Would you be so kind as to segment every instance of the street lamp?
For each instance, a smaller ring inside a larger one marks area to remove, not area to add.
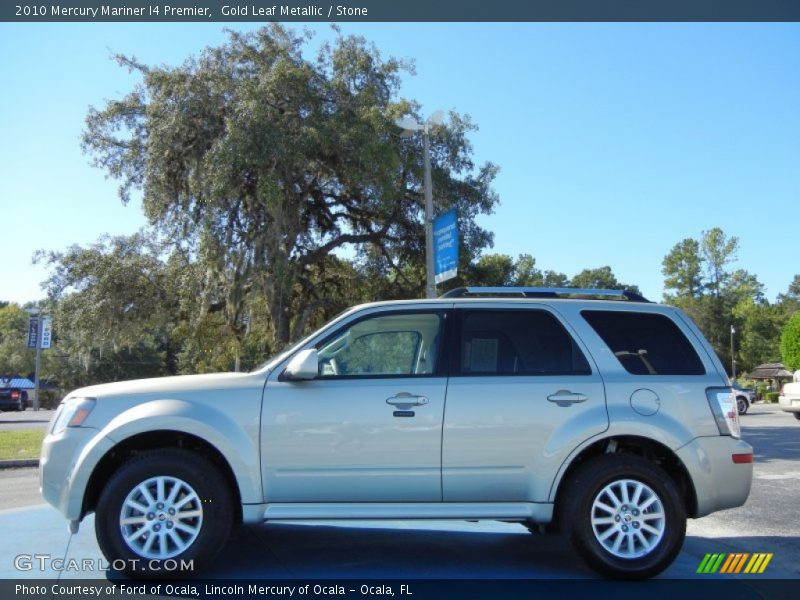
[[[425,215],[426,259],[426,298],[436,298],[436,289],[434,268],[433,225],[433,209],[429,135],[430,127],[443,123],[444,112],[440,110],[433,113],[425,123],[421,124],[412,117],[405,117],[394,122],[403,131],[403,136],[409,136],[418,131],[422,131],[424,146],[424,181]]]

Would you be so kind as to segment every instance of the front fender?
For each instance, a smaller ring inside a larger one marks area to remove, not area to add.
[[[263,502],[259,445],[259,412],[255,410],[251,419],[242,424],[235,422],[228,414],[208,404],[192,403],[183,400],[169,399],[160,399],[146,402],[130,408],[117,415],[101,430],[101,434],[117,444],[138,434],[156,431],[173,431],[185,433],[202,439],[216,448],[229,464],[236,480],[240,495],[243,504]]]

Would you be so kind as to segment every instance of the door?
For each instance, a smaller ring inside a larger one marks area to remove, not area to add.
[[[447,407],[443,433],[443,499],[447,502],[505,501],[510,502],[546,502],[555,474],[571,450],[584,440],[608,428],[603,381],[586,357],[586,353],[556,315],[546,308],[524,309],[491,305],[486,307],[477,306],[456,311],[456,352],[447,394]]]
[[[262,466],[265,497],[268,502],[424,502],[441,501],[441,436],[446,379],[441,368],[441,340],[445,321],[444,310],[374,311],[352,320],[314,345],[319,353],[319,377],[309,381],[282,381],[279,372],[272,373],[265,389],[262,420]]]

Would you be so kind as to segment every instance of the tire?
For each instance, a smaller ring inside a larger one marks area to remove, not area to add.
[[[795,419],[800,420],[800,412],[794,412],[793,414]]]
[[[568,482],[559,511],[562,530],[578,552],[590,567],[605,576],[622,579],[645,579],[655,576],[671,564],[681,549],[685,537],[686,521],[686,509],[675,482],[667,473],[653,463],[635,455],[607,454],[589,460],[577,469]],[[617,505],[612,500],[612,495],[618,500]]]
[[[95,512],[95,530],[100,549],[114,570],[141,577],[164,578],[191,575],[185,571],[175,570],[172,562],[193,561],[192,571],[198,572],[208,566],[230,536],[234,513],[229,484],[215,465],[197,453],[179,449],[159,449],[143,453],[123,464],[112,476],[100,495]],[[140,537],[134,536],[139,531],[144,531]]]
[[[739,396],[736,398],[737,404],[737,410],[739,415],[743,415],[746,414],[749,408],[749,404],[747,400],[744,396]]]

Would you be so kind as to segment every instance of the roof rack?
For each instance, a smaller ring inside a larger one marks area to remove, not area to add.
[[[439,297],[444,298],[460,298],[468,296],[497,296],[516,295],[528,298],[556,298],[562,296],[571,296],[610,297],[623,299],[627,301],[647,303],[651,302],[638,293],[628,290],[577,288],[563,287],[559,288],[549,287],[461,287],[450,290]]]

